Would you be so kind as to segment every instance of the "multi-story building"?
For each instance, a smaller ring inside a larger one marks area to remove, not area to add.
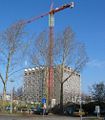
[[[79,100],[80,94],[80,74],[76,72],[73,73],[73,69],[72,69],[69,67],[65,67],[64,70],[64,80],[69,76],[71,75],[71,77],[65,82],[63,86],[64,88],[64,102],[70,102],[68,101],[77,102],[78,98]]]
[[[45,85],[45,76],[44,78],[45,74],[45,71],[43,67],[38,67],[34,68],[31,69],[29,68],[30,69],[25,69],[24,74],[24,83],[23,92],[24,96],[23,94],[25,100],[28,102],[29,101],[40,101],[43,96],[44,98],[44,94],[45,88],[44,89]]]
[[[39,101],[42,99],[40,98],[46,97],[47,99],[48,95],[47,97],[48,85],[48,69],[47,69],[44,67],[37,67],[35,68],[29,69],[25,69],[24,74],[24,97],[26,101]],[[79,97],[80,91],[80,75],[76,72],[74,72],[70,78],[68,80],[64,82],[63,86],[64,102],[64,103],[67,102],[74,101],[76,97]],[[61,84],[62,80],[61,82],[62,73],[61,75],[62,69],[61,71],[61,67],[60,65],[54,68],[54,99],[56,99],[56,101],[57,105],[60,101],[60,93]],[[64,67],[63,81],[64,80],[74,71],[69,67]]]
[[[63,71],[63,79],[61,78],[62,76],[61,71],[62,73],[62,69],[61,67],[63,66],[57,66],[55,70],[54,79],[54,87],[55,85],[54,90],[55,98],[58,104],[60,101],[60,94],[61,82],[65,81],[63,84],[63,101],[64,103],[71,102],[77,102],[78,98],[79,100],[80,94],[80,74],[76,72],[74,72],[72,71],[74,70],[69,67],[65,66],[63,69],[64,73]],[[64,79],[69,78],[66,80]]]

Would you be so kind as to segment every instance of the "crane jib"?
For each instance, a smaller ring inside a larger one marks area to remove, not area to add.
[[[27,24],[33,22],[38,19],[42,18],[48,15],[49,14],[55,14],[55,13],[70,7],[71,8],[75,7],[74,6],[74,2],[69,3],[71,4],[66,4],[58,8],[53,9],[50,11],[39,16],[37,16],[25,21],[22,23]]]

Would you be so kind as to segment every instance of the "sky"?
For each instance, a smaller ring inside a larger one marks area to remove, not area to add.
[[[75,3],[75,7],[72,9],[65,9],[65,10],[55,14],[55,24],[54,29],[55,33],[64,29],[65,27],[70,26],[74,32],[78,41],[83,41],[81,42],[85,43],[86,49],[89,59],[89,61],[81,73],[82,87],[82,91],[87,93],[89,90],[89,86],[90,86],[95,83],[98,83],[102,81],[105,82],[105,52],[104,54],[105,48],[105,0],[73,0]],[[38,16],[49,11],[50,7],[50,0],[0,0],[0,32],[4,30],[12,24],[21,19],[28,19],[35,16]],[[34,22],[27,25],[26,30],[36,34],[47,28],[48,28],[48,16],[45,17],[40,19]],[[72,2],[72,0],[53,0],[54,2],[54,8],[58,7],[67,3]],[[16,88],[22,82],[18,80],[15,84]],[[1,86],[0,90],[2,92],[2,88]],[[10,87],[10,83],[9,86],[8,91]],[[2,87],[2,82],[1,85]]]

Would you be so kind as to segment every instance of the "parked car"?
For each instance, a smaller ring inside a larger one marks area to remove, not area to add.
[[[43,115],[48,115],[49,112],[47,108],[44,112],[43,109],[44,108],[40,107],[36,109],[34,109],[33,113],[36,114],[41,115],[45,114]]]
[[[105,116],[105,109],[102,109],[100,112],[101,115],[104,116]]]
[[[99,115],[104,116],[105,116],[105,109],[101,109]],[[97,115],[97,113],[98,112],[94,111],[94,115]]]
[[[68,115],[73,116],[73,112],[77,109],[79,109],[81,107],[77,104],[73,103],[69,103],[65,105],[63,109],[64,111],[64,115]]]
[[[68,107],[64,108],[64,112],[63,110],[64,115],[72,115],[74,110],[73,107],[67,106]]]
[[[83,109],[79,110],[81,109],[77,109],[73,112],[73,116],[82,116],[80,115],[85,116],[89,113],[85,112]]]
[[[10,106],[6,106],[5,110],[10,111],[11,107]]]

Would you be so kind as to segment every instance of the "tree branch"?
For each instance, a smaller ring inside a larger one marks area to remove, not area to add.
[[[83,60],[71,73],[63,82],[63,84],[76,72],[80,67],[80,66],[84,64],[85,60]]]
[[[10,64],[11,52],[9,52],[7,62],[6,71],[6,75],[5,84],[7,82],[8,78],[8,73]]]
[[[22,68],[17,70],[15,71],[14,71],[7,76],[9,77],[18,72],[25,69],[25,67]]]
[[[0,77],[3,83],[4,84],[5,84],[4,80],[0,72]]]

